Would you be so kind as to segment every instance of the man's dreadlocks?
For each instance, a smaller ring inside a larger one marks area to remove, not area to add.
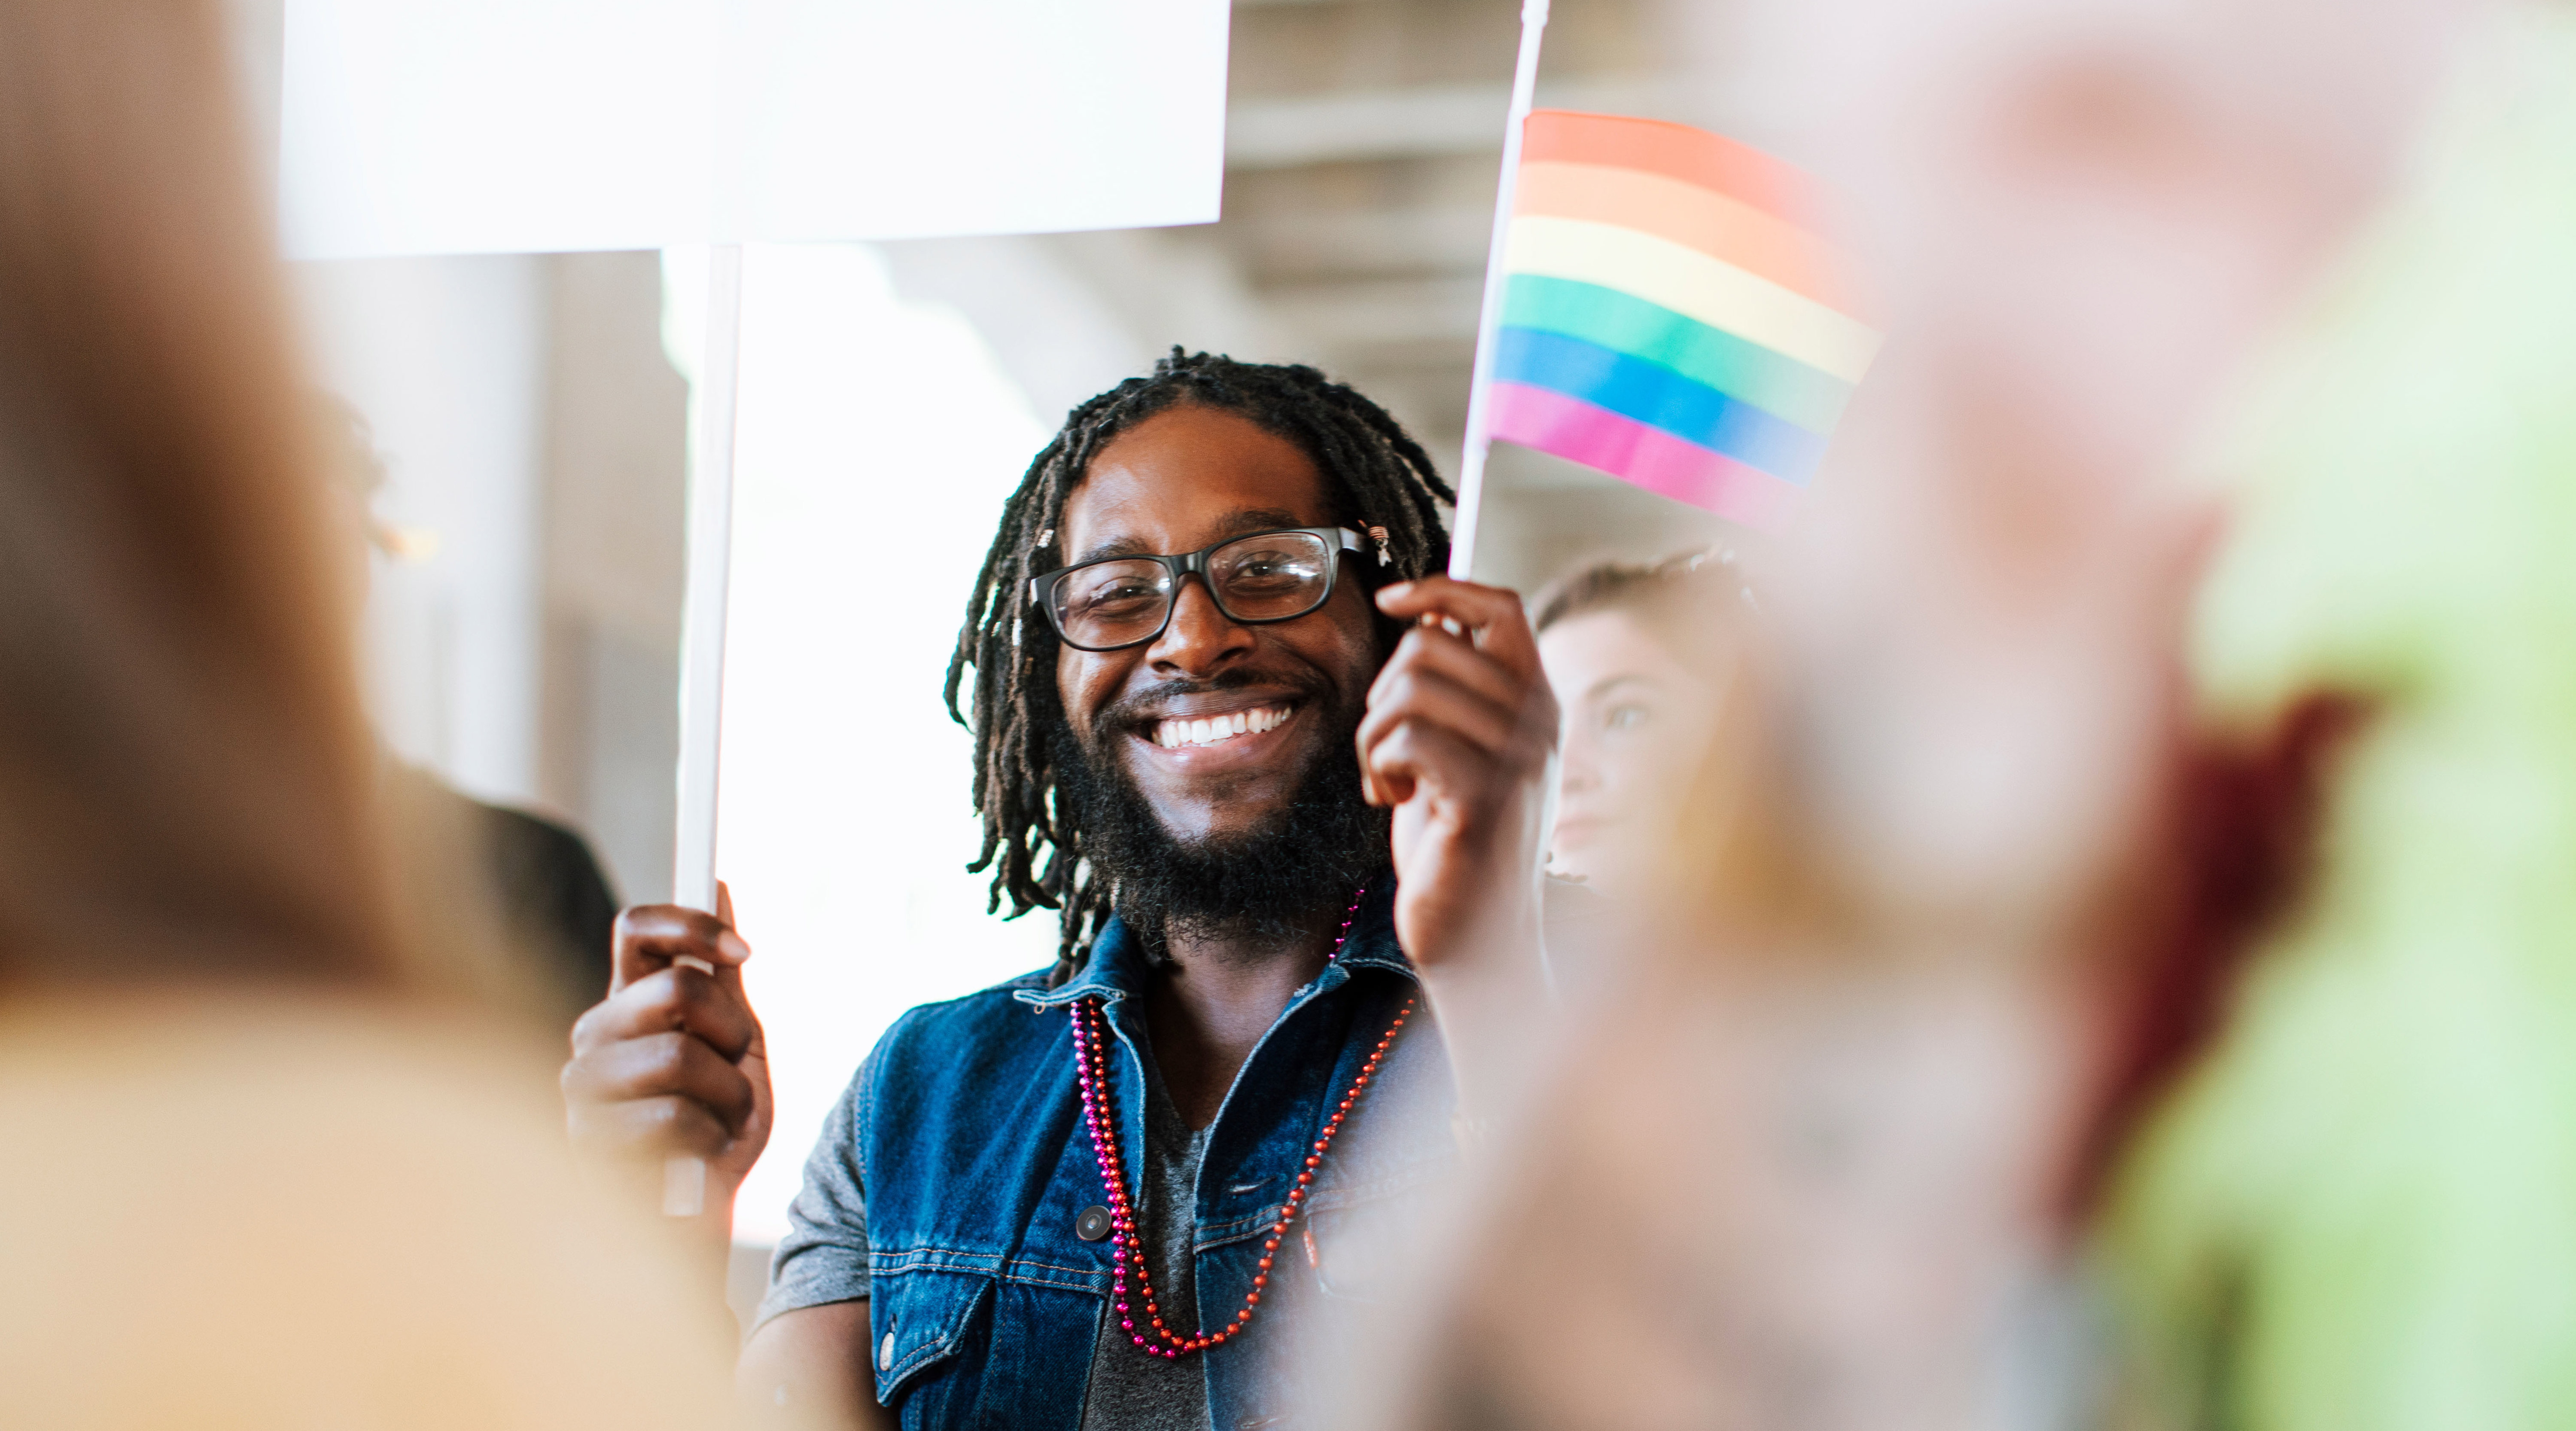
[[[1029,598],[1029,579],[1061,564],[1058,533],[1065,503],[1098,453],[1121,433],[1177,405],[1194,405],[1234,413],[1299,446],[1320,469],[1342,525],[1384,528],[1391,580],[1410,580],[1445,569],[1449,546],[1435,503],[1455,501],[1425,451],[1379,405],[1309,366],[1245,363],[1177,347],[1152,370],[1076,407],[1012,493],[972,595],[946,679],[945,698],[952,717],[975,733],[974,801],[983,822],[983,846],[970,871],[994,868],[988,912],[1010,901],[1012,918],[1039,906],[1061,910],[1058,979],[1076,968],[1111,911],[1113,893],[1090,863],[1059,786],[1048,734],[1063,715],[1055,675],[1057,636]],[[959,706],[960,687],[968,666],[975,670],[971,712]]]

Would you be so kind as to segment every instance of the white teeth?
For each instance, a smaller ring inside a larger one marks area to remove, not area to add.
[[[1239,735],[1263,733],[1283,725],[1289,713],[1281,708],[1259,708],[1205,718],[1175,719],[1158,722],[1151,733],[1155,743],[1167,749],[1218,743]]]

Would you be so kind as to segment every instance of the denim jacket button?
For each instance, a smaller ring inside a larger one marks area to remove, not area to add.
[[[1085,1241],[1096,1242],[1108,1236],[1112,1228],[1112,1217],[1107,1207],[1095,1205],[1081,1210],[1075,1221],[1075,1230],[1078,1237]]]
[[[894,1359],[895,1343],[894,1333],[890,1329],[882,1338],[878,1359],[880,1371],[890,1371]]]

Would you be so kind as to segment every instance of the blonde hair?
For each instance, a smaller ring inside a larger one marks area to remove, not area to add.
[[[1597,611],[1631,611],[1658,634],[1688,644],[1704,639],[1713,623],[1742,619],[1759,610],[1759,604],[1732,551],[1713,548],[1671,555],[1648,564],[1606,560],[1577,569],[1549,583],[1531,602],[1533,631],[1542,633],[1557,623]]]
[[[365,986],[399,978],[383,846],[370,811],[372,752],[357,699],[350,625],[355,553],[334,540],[316,435],[300,401],[272,235],[258,207],[215,7],[204,3],[102,4],[92,0],[18,0],[0,11],[0,513],[0,980],[10,983],[248,976]]]

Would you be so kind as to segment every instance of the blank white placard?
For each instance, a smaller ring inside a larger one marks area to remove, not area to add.
[[[777,1115],[770,1143],[736,1202],[737,1238],[775,1241],[822,1123],[861,1059],[901,1012],[1049,965],[1058,924],[1051,910],[1006,923],[984,913],[989,874],[968,874],[982,828],[971,808],[972,737],[949,720],[939,697],[956,632],[1003,503],[1053,426],[1033,413],[975,326],[946,306],[900,298],[875,251],[861,246],[753,246],[744,253],[739,448],[724,704],[719,864],[755,953],[744,979],[766,1030]],[[704,259],[670,257],[673,350],[697,353]]]
[[[883,238],[1152,226],[1214,221],[1222,183],[1227,0],[287,0],[281,163],[282,230],[290,258],[661,248],[682,243]]]

